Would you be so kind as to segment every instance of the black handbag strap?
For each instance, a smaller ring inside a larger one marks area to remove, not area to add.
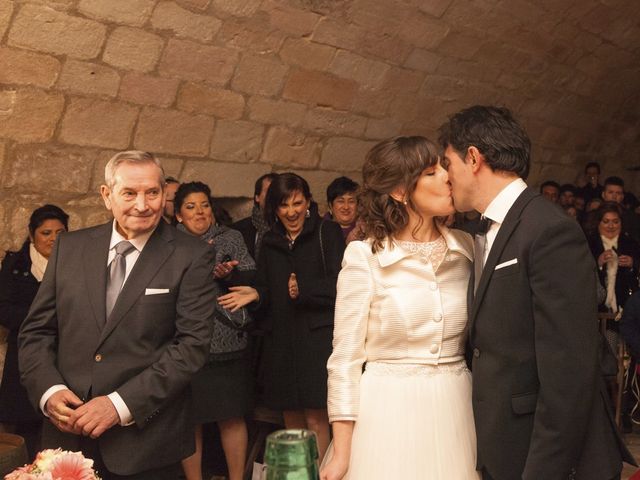
[[[319,228],[319,232],[320,252],[321,252],[322,264],[325,277],[327,276],[327,271],[323,242],[322,231],[325,220],[323,219],[322,218],[321,223]]]

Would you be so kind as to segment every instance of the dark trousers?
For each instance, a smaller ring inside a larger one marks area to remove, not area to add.
[[[90,458],[94,460],[94,468],[103,480],[177,480],[182,472],[181,464],[180,463],[149,470],[131,475],[118,475],[108,471],[104,463],[98,447],[98,442],[88,437],[82,437],[80,444],[83,454],[86,458]]]
[[[482,472],[483,475],[482,476],[483,480],[494,480],[484,468]],[[620,480],[621,478],[621,474],[618,474],[618,475],[610,479],[606,479],[609,480]],[[575,479],[578,480],[580,479]]]

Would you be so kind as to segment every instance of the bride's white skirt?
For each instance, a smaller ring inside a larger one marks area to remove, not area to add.
[[[346,480],[475,480],[481,478],[475,469],[476,461],[476,436],[471,400],[471,374],[462,361],[438,366],[377,363],[368,363],[361,379],[360,410],[353,434],[350,465]]]

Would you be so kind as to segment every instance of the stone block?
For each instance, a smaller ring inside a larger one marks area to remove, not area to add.
[[[120,87],[119,98],[126,101],[138,104],[165,107],[172,105],[176,97],[179,83],[179,79],[159,77],[130,72],[123,77]]]
[[[318,107],[309,110],[306,115],[304,122],[304,129],[320,135],[338,135],[358,137],[363,136],[367,122],[367,118],[347,112],[338,111],[327,108]]]
[[[359,38],[358,45],[358,51],[364,55],[378,57],[390,63],[397,65],[402,65],[411,52],[413,47],[410,43],[401,39],[395,35],[389,35],[379,31],[375,30],[365,32],[363,36]]]
[[[364,113],[364,114],[376,117],[382,117],[388,112],[389,105],[392,100],[393,96],[383,89],[381,90],[359,89],[355,97],[351,108],[354,113]]]
[[[258,96],[252,96],[248,103],[250,119],[262,123],[275,125],[278,124],[283,124],[293,128],[302,126],[307,109],[306,105],[300,103],[290,102],[282,100],[275,100]]]
[[[203,115],[191,115],[183,112],[146,107],[140,115],[134,144],[136,148],[149,151],[181,155],[204,156],[208,154],[214,122],[211,117]]]
[[[238,17],[246,17],[254,15],[260,6],[262,0],[245,0],[241,1],[233,0],[212,0],[212,5],[215,10],[222,12],[226,14]]]
[[[359,39],[364,35],[364,31],[360,28],[352,24],[338,21],[328,17],[321,19],[316,27],[311,39],[315,42],[332,46],[351,51],[356,50],[359,43]]]
[[[299,37],[308,36],[312,34],[321,17],[318,13],[311,11],[290,6],[280,1],[268,0],[263,2],[260,8],[268,13],[269,17],[269,23],[277,29]]]
[[[333,137],[328,139],[322,151],[320,166],[322,169],[348,171],[360,171],[364,162],[366,154],[376,143],[372,141],[365,141],[357,139],[345,137]]]
[[[97,20],[140,27],[144,25],[151,15],[156,0],[80,0],[77,7],[79,12],[86,16]]]
[[[148,72],[154,69],[160,57],[163,46],[163,41],[161,37],[144,31],[139,29],[128,27],[118,27],[112,33],[109,38],[102,58],[108,64],[124,69],[144,72]]]
[[[414,12],[413,8],[405,3],[391,0],[382,1],[374,0],[352,0],[353,5],[351,11],[350,20],[355,24],[360,26],[367,31],[377,30],[387,34],[401,29],[407,17]]]
[[[64,65],[57,84],[57,88],[75,93],[90,95],[102,95],[112,97],[117,95],[120,82],[120,77],[117,71],[109,67],[93,63],[67,59]]]
[[[60,71],[60,62],[54,57],[23,50],[14,49],[6,47],[0,47],[0,83],[29,85],[46,88],[51,87],[55,82]]]
[[[296,70],[290,74],[282,94],[283,98],[306,103],[310,105],[327,106],[343,110],[347,110],[351,105],[358,88],[358,84],[353,80],[343,79],[329,73],[305,70]]]
[[[244,53],[250,52],[259,55],[274,54],[279,51],[286,36],[284,32],[273,28],[269,21],[268,16],[262,12],[258,12],[250,17],[231,17],[225,20],[216,39],[227,47],[236,49]]]
[[[434,17],[440,18],[445,13],[447,9],[453,2],[453,0],[430,0],[426,2],[418,0],[415,3],[418,8],[425,13]]]
[[[267,136],[261,161],[282,167],[293,167],[314,168],[318,165],[321,146],[320,137],[310,136],[302,132],[290,130],[286,128],[278,126],[270,129]]]
[[[106,26],[95,21],[69,15],[44,6],[26,4],[19,11],[14,20],[8,35],[7,43],[11,46],[21,47],[58,55],[68,55],[75,58],[86,59],[94,58],[98,55],[106,37]]]
[[[246,197],[252,195],[254,188],[254,184],[257,178],[271,171],[271,166],[261,163],[253,163],[249,164],[239,163],[231,163],[208,161],[192,161],[190,160],[186,162],[181,179],[183,182],[194,181],[202,181],[210,186],[215,197]]]
[[[47,192],[49,196],[55,192],[79,194],[85,194],[89,191],[96,151],[92,149],[51,145],[27,144],[23,145],[16,145],[11,152],[12,161],[7,164],[4,186],[10,188],[15,187],[24,192]]]
[[[2,38],[8,26],[13,12],[14,4],[12,0],[0,0],[0,38]]]
[[[185,37],[204,42],[210,42],[223,24],[220,20],[210,15],[197,14],[183,8],[171,1],[163,1],[157,5],[151,18],[151,23],[154,28],[162,30],[171,30],[178,37]]]
[[[179,5],[189,9],[204,11],[207,9],[211,1],[212,0],[175,0]]]
[[[33,89],[9,89],[0,91],[0,136],[21,142],[44,142],[51,139],[64,107],[64,97],[57,93],[50,93]]]
[[[276,58],[253,55],[244,55],[239,63],[235,74],[231,84],[233,89],[242,92],[267,96],[275,95],[280,92],[289,67],[281,62]]]
[[[6,152],[6,142],[2,140],[0,140],[0,176],[2,175],[4,163]],[[0,223],[2,220],[1,215],[0,217]]]
[[[194,113],[202,113],[212,115],[218,118],[229,119],[240,119],[244,113],[245,101],[243,96],[231,90],[212,87],[203,84],[187,83],[180,89],[177,105],[179,109]]]
[[[310,41],[304,38],[288,38],[284,43],[279,53],[280,56],[285,63],[302,67],[309,70],[323,71],[327,69],[336,51],[335,48]]]
[[[166,48],[159,69],[161,74],[187,80],[200,81],[220,85],[227,83],[231,77],[238,60],[238,54],[230,49],[214,46],[207,46],[190,41],[170,39]]]
[[[484,42],[483,39],[475,35],[458,33],[456,32],[447,35],[439,44],[436,51],[440,54],[446,57],[452,57],[466,59],[473,59],[477,52],[482,46]]]
[[[119,149],[124,149],[130,146],[131,135],[138,115],[138,108],[124,104],[96,99],[84,98],[72,98],[67,108],[61,124],[59,139],[66,143],[87,146],[94,146]]]
[[[379,88],[383,85],[386,75],[391,67],[384,63],[367,59],[359,55],[343,50],[339,50],[334,57],[328,70],[332,73],[339,77],[353,80],[364,87],[374,89]]]
[[[426,50],[418,48],[415,48],[408,56],[403,65],[408,68],[428,73],[434,73],[442,57],[436,54]]]
[[[399,135],[401,133],[403,124],[400,120],[389,118],[378,119],[374,118],[370,118],[368,121],[364,136],[369,139],[374,139],[381,140]]]
[[[414,15],[410,15],[406,20],[402,28],[398,33],[399,38],[408,43],[420,48],[429,50],[437,47],[448,34],[450,30],[449,24],[445,22],[435,19],[421,12],[417,11]]]
[[[54,9],[58,11],[68,11],[74,8],[78,0],[12,0],[16,5],[29,3],[31,4],[44,6],[48,8]]]
[[[424,73],[398,67],[393,67],[388,71],[384,80],[383,90],[390,92],[417,92],[425,79]]]
[[[211,146],[210,156],[217,160],[236,162],[250,163],[258,160],[261,154],[265,127],[263,125],[247,121],[237,120],[221,120],[216,123]]]

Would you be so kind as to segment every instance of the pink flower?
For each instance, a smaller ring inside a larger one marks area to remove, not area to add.
[[[54,459],[52,463],[50,472],[54,480],[94,480],[95,478],[94,472],[90,464],[88,465],[83,456],[77,453],[69,453],[58,456]]]

